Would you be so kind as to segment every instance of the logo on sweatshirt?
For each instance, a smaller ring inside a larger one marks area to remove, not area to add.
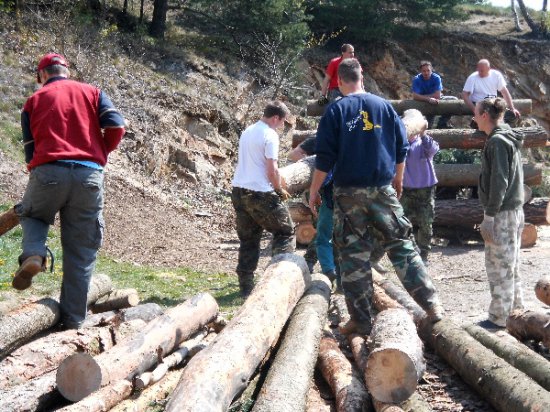
[[[369,131],[375,128],[382,128],[380,127],[382,126],[373,124],[369,119],[369,113],[365,111],[360,111],[359,116],[358,114],[355,118],[345,124],[348,126],[349,131],[352,131],[362,119],[363,122],[363,129],[361,130],[368,131]]]

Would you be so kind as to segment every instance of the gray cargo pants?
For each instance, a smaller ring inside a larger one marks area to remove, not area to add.
[[[18,209],[23,230],[22,252],[20,262],[32,255],[46,256],[46,243],[49,227],[54,221],[56,213],[60,213],[61,239],[63,251],[63,274],[60,298],[62,321],[67,328],[78,328],[84,320],[87,312],[87,294],[98,251],[102,243],[104,222],[102,214],[103,204],[103,171],[71,163],[54,162],[38,166],[31,170],[28,184],[21,204]]]

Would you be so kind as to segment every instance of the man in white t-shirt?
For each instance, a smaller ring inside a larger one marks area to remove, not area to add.
[[[507,104],[509,110],[513,113],[516,118],[521,117],[520,113],[514,106],[512,98],[507,88],[505,80],[501,72],[490,68],[490,62],[486,59],[481,59],[477,64],[477,71],[471,74],[467,79],[463,89],[463,98],[465,103],[469,106],[473,114],[475,111],[475,104],[480,101],[486,98],[496,98],[499,91]]]
[[[290,112],[284,103],[275,100],[265,107],[262,119],[249,127],[242,133],[239,143],[238,163],[232,183],[233,187],[231,198],[236,212],[236,220],[237,232],[240,242],[237,270],[241,295],[246,298],[252,291],[254,284],[254,274],[260,257],[260,241],[264,230],[273,234],[272,255],[295,252],[294,226],[288,210],[284,203],[290,196],[282,186],[278,168],[279,137],[276,131],[283,123]]]

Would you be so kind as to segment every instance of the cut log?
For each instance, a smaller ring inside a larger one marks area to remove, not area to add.
[[[431,104],[414,100],[388,100],[392,105],[398,114],[402,115],[405,110],[414,109],[421,111],[423,115],[473,115],[471,109],[465,104],[463,100],[458,99],[456,100],[442,100],[436,105]],[[329,104],[319,105],[316,100],[308,100],[306,110],[307,116],[322,116]],[[532,112],[532,99],[513,99],[514,106],[524,115]]]
[[[31,303],[17,309],[0,318],[0,359],[4,358],[14,349],[27,341],[33,336],[55,325],[60,320],[60,311],[59,304],[55,299],[49,298],[43,298],[36,302]]]
[[[542,342],[545,347],[550,348],[550,315],[546,313],[529,310],[516,310],[511,313],[507,319],[506,326],[511,335],[520,340],[534,340],[538,342]]]
[[[550,306],[550,276],[542,276],[537,282],[535,286],[535,292],[536,296],[539,300],[545,304]]]
[[[139,301],[139,296],[137,290],[132,288],[127,289],[121,289],[112,291],[100,299],[91,306],[90,309],[93,313],[98,313],[131,307],[138,305]]]
[[[466,199],[464,200],[436,200],[435,205],[435,211],[434,226],[464,227],[471,228],[482,223],[483,217],[483,209],[478,199]],[[523,206],[526,222],[536,225],[546,225],[550,224],[550,207],[548,198],[535,198]]]
[[[1,236],[19,224],[19,218],[15,212],[13,207],[8,210],[0,214],[0,236]]]
[[[533,192],[530,186],[528,186],[528,184],[529,183],[524,183],[523,188],[524,192],[524,198],[523,203],[525,204],[529,202],[533,199]],[[542,168],[541,170],[541,182],[539,183],[533,184],[536,185],[541,184],[542,182]],[[525,182],[525,166],[527,166],[528,165],[524,165],[524,182]]]
[[[19,384],[56,369],[63,360],[77,351],[95,355],[110,348],[127,337],[144,328],[145,322],[141,320],[135,320],[130,322],[110,327],[82,329],[51,333],[44,337],[33,341],[15,350],[0,362],[0,389]]]
[[[341,351],[336,340],[327,332],[321,340],[319,352],[318,367],[326,381],[328,382],[336,398],[335,404],[337,412],[362,412],[366,410],[372,410],[368,393],[362,381],[359,373],[352,365]]]
[[[218,312],[218,305],[212,296],[206,293],[201,293],[179,305],[166,311],[165,314],[151,321],[141,332],[131,339],[95,357],[82,353],[73,355],[65,359],[58,368],[57,375],[57,384],[59,392],[67,399],[75,402],[82,399],[100,388],[122,379],[130,379],[144,372],[158,363],[159,354],[166,354],[172,351],[184,340],[213,320]]]
[[[303,222],[312,222],[313,218],[312,212],[310,208],[301,202],[291,202],[287,205],[293,222],[296,224]]]
[[[292,135],[292,142],[291,144],[293,149],[295,148],[309,138],[316,137],[317,129],[313,129],[309,130],[295,130]]]
[[[88,292],[87,299],[87,305],[90,306],[102,297],[110,293],[113,289],[111,280],[109,276],[105,274],[94,274],[92,278]]]
[[[296,243],[303,245],[309,245],[314,239],[316,234],[316,230],[312,223],[302,222],[295,227]]]
[[[433,129],[426,132],[438,142],[440,149],[483,149],[488,136],[483,132],[476,129]],[[524,134],[523,148],[546,147],[549,136],[547,131],[539,126],[534,127],[529,127],[513,128],[513,130]]]
[[[102,388],[76,403],[57,410],[59,412],[101,412],[109,410],[123,400],[130,396],[133,388],[131,381],[123,379]]]
[[[279,169],[279,171],[283,184],[283,185],[290,194],[297,194],[309,189],[313,172],[315,168],[315,156],[309,156],[297,162],[288,165]]]
[[[56,389],[55,376],[55,370],[19,385],[5,390],[0,390],[0,411],[20,412],[41,411],[52,410],[52,407],[63,399]]]
[[[317,274],[312,276],[312,283],[293,311],[282,341],[252,410],[254,412],[270,412],[301,411],[305,410],[307,395],[318,355],[319,343],[326,320],[332,285],[328,278],[323,275]]]
[[[146,303],[133,307],[114,311],[104,312],[88,316],[87,317],[82,326],[84,328],[101,325],[113,324],[139,319],[148,322],[157,317],[163,314],[163,310],[157,303]]]
[[[415,392],[418,382],[425,370],[425,364],[422,343],[419,338],[414,324],[408,312],[403,309],[388,309],[379,313],[374,320],[372,332],[370,336],[371,341],[367,366],[364,372],[366,385],[373,398],[386,403],[400,404],[406,400]]]
[[[434,167],[438,182],[438,187],[455,187],[478,186],[479,178],[481,171],[481,164],[435,164]],[[542,181],[542,167],[537,165],[529,164],[523,164],[524,179],[524,183],[531,186],[540,185]]]
[[[476,325],[465,326],[465,330],[474,338],[507,362],[530,377],[549,392],[550,390],[550,362],[546,359],[515,339],[507,333],[503,331],[494,334]]]
[[[261,278],[241,308],[210,346],[191,360],[185,369],[180,381],[165,410],[182,412],[195,411],[204,412],[226,410],[234,397],[246,387],[247,382],[268,351],[276,341],[293,308],[311,282],[311,277],[305,261],[302,257],[292,254],[279,254],[274,257]]]
[[[403,309],[403,306],[393,299],[386,294],[383,288],[382,288],[377,284],[373,284],[374,294],[373,292],[373,297],[372,301],[375,308],[380,312],[389,309]],[[364,370],[364,367],[359,369]]]
[[[521,248],[528,248],[534,246],[536,243],[538,238],[537,227],[534,225],[530,223],[525,223],[523,231],[521,237]]]

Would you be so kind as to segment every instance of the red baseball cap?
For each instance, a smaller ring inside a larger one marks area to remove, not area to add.
[[[41,59],[38,65],[37,70],[39,71],[44,69],[47,67],[54,65],[61,65],[65,67],[69,67],[69,65],[67,61],[62,55],[54,53],[48,53]]]

